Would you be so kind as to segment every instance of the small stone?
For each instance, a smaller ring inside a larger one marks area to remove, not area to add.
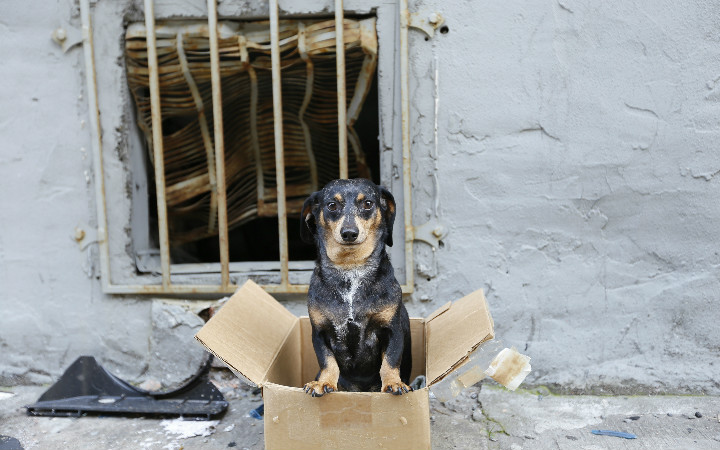
[[[159,391],[162,387],[162,384],[157,379],[151,378],[146,380],[138,386],[141,390],[142,389],[146,391],[153,392]]]
[[[702,414],[698,411],[696,412],[695,413],[695,417],[700,418],[702,418]]]
[[[673,417],[673,414],[671,413],[667,413],[668,418],[669,417]]]
[[[470,397],[473,399],[477,399],[478,395],[476,392],[472,392],[474,393],[471,393]]]
[[[472,417],[473,421],[478,422],[482,421],[483,419],[483,417],[482,410],[478,409],[477,408],[474,412],[473,410]]]
[[[628,419],[634,421],[639,420],[641,417],[638,415],[634,415],[636,416],[629,416]]]

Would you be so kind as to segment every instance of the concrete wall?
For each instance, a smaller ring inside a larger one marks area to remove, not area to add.
[[[411,31],[414,224],[435,221],[450,231],[435,252],[425,243],[416,243],[417,288],[407,305],[412,315],[425,315],[441,304],[479,288],[486,290],[499,337],[533,357],[533,372],[527,382],[566,391],[720,393],[715,364],[720,347],[720,309],[714,304],[720,294],[718,239],[720,164],[720,109],[716,84],[720,78],[719,30],[713,2],[565,2],[411,2],[411,9],[441,12],[449,29],[426,41],[420,32]],[[158,330],[169,330],[169,336],[188,336],[198,325],[184,309],[142,297],[105,295],[101,292],[96,245],[72,239],[79,227],[91,236],[96,225],[91,146],[81,47],[65,52],[49,39],[54,28],[80,29],[77,6],[70,0],[52,4],[12,0],[0,3],[0,69],[2,108],[0,112],[0,203],[0,383],[51,382],[77,355],[93,354],[117,374],[131,380],[174,375],[182,377],[187,368],[159,365],[156,355],[169,351]],[[102,119],[119,125],[104,129],[105,150],[121,161],[128,142],[127,96],[117,95],[121,68],[102,74],[101,101],[118,107],[116,116]],[[105,27],[119,27],[134,2],[119,6],[100,0],[95,6]],[[130,221],[128,196],[122,190],[124,217],[116,220],[119,234]],[[313,1],[308,8],[332,11],[332,2]],[[243,2],[223,2],[226,11],[243,10]],[[303,312],[301,299],[288,302],[294,312]],[[119,41],[101,45],[101,52],[113,52]],[[127,243],[120,240],[116,252],[123,252]]]

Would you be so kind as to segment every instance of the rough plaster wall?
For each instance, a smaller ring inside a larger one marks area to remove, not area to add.
[[[486,289],[498,336],[533,357],[530,383],[551,385],[563,390],[720,392],[717,370],[720,337],[718,300],[720,192],[720,112],[717,84],[720,73],[718,11],[715,2],[580,2],[563,0],[556,2],[465,2],[452,9],[445,2],[424,3],[445,15],[450,32],[427,42],[413,33],[414,168],[416,172],[415,221],[422,224],[435,194],[428,173],[433,166],[433,97],[435,60],[439,71],[438,164],[440,220],[451,229],[436,257],[436,271],[427,263],[430,281],[422,277],[416,298],[451,300],[479,287]],[[431,260],[427,246],[418,244],[418,261]]]
[[[414,225],[435,219],[450,231],[434,252],[424,243],[416,244],[417,291],[407,305],[412,315],[425,315],[441,304],[483,287],[487,293],[499,337],[533,357],[534,370],[528,381],[569,390],[720,392],[713,370],[719,349],[718,280],[718,186],[719,182],[717,81],[720,75],[717,17],[712,2],[541,2],[424,2],[412,3],[411,8],[438,11],[446,18],[449,31],[426,42],[421,32],[411,31]],[[101,293],[94,245],[82,248],[71,239],[78,226],[90,232],[96,226],[90,146],[81,48],[64,53],[49,38],[56,26],[80,26],[75,3],[70,0],[50,4],[12,0],[0,3],[1,75],[0,157],[0,382],[49,382],[80,354],[93,354],[117,374],[132,381],[164,373],[150,358],[153,350],[167,343],[157,330],[168,314],[178,318],[176,308],[126,296],[106,296]],[[100,100],[118,104],[117,113],[104,116],[106,152],[123,152],[123,98],[115,94],[121,68],[102,73]],[[102,0],[95,5],[102,27],[119,27],[123,5]],[[128,214],[111,218],[118,237],[112,254],[126,253]],[[219,7],[229,12],[246,10],[248,3],[227,1]],[[287,299],[292,312],[303,313],[302,301]],[[173,328],[186,330],[198,325],[189,317]],[[311,8],[332,10],[331,2],[317,0]],[[117,43],[109,42],[99,52],[109,54]],[[433,114],[437,81],[439,115]],[[170,1],[159,1],[157,11],[174,4]]]
[[[0,3],[0,70],[2,107],[0,111],[0,266],[0,385],[25,382],[50,383],[78,356],[85,354],[95,355],[107,368],[124,377],[135,380],[144,372],[148,358],[151,303],[130,298],[120,300],[102,295],[98,281],[97,257],[94,244],[83,248],[73,240],[76,226],[91,234],[95,223],[91,165],[90,136],[88,128],[82,48],[78,46],[65,53],[51,40],[51,32],[58,27],[80,28],[76,5],[70,0],[54,2],[16,0]]]

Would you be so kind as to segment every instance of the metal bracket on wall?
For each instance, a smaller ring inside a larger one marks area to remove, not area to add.
[[[430,38],[434,37],[434,32],[446,21],[440,13],[431,11],[427,9],[423,9],[414,13],[408,13],[408,23],[409,27],[421,30]]]
[[[80,249],[84,251],[90,244],[97,243],[99,242],[98,233],[95,227],[83,222],[77,225],[73,231],[71,238],[77,243]]]
[[[430,220],[421,226],[414,227],[414,240],[424,242],[430,245],[434,250],[438,248],[441,240],[447,236],[448,232],[447,228],[441,223],[435,220]]]

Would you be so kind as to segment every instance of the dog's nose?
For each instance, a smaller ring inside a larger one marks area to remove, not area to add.
[[[341,236],[344,242],[349,242],[347,243],[353,242],[357,239],[359,232],[358,228],[354,227],[343,227],[341,230]]]

